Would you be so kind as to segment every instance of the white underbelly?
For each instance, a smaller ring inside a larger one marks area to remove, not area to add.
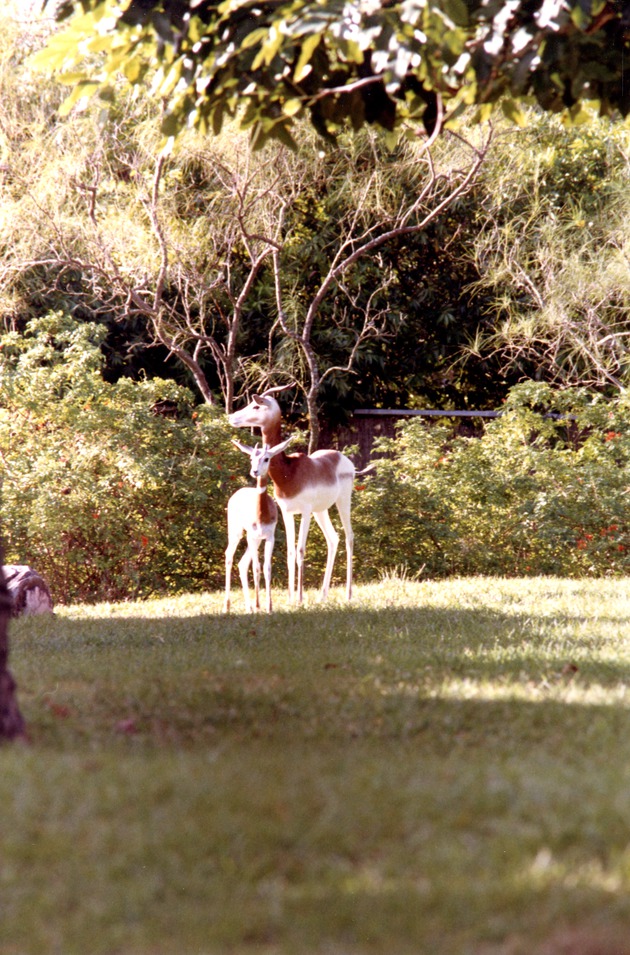
[[[282,510],[288,513],[304,513],[307,509],[313,513],[318,513],[329,509],[338,500],[340,487],[336,482],[335,484],[322,487],[315,492],[311,490],[307,493],[302,493],[290,498],[276,497],[277,503]]]

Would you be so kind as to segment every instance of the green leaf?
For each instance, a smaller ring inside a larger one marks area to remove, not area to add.
[[[268,41],[262,45],[259,51],[252,62],[252,70],[258,70],[263,64],[268,66],[272,61],[280,49],[285,38],[278,25],[273,24],[268,32]]]
[[[69,62],[74,61],[76,54],[76,37],[73,35],[74,31],[68,30],[50,37],[47,45],[30,58],[30,63],[33,69],[52,72],[62,69]]]
[[[525,115],[516,102],[510,98],[506,98],[501,101],[501,107],[506,118],[517,125],[522,128],[527,125],[527,121]]]
[[[273,127],[273,138],[277,140],[294,152],[297,151],[297,145],[286,124],[280,122]]]
[[[109,35],[96,35],[95,37],[87,41],[84,48],[93,53],[97,53],[110,50],[112,46],[112,37]]]
[[[258,44],[268,36],[268,30],[265,28],[257,28],[248,33],[241,43],[241,49],[247,49]]]
[[[394,150],[397,146],[401,137],[401,129],[397,127],[390,131],[385,131],[383,134],[383,138],[389,150]]]
[[[133,84],[139,79],[143,71],[144,64],[142,62],[138,57],[131,57],[123,64],[123,72],[128,81]]]
[[[322,38],[322,34],[318,33],[306,37],[303,42],[299,58],[294,73],[294,81],[297,83],[301,82],[311,70],[310,61],[315,50],[319,44]]]
[[[472,121],[474,123],[481,123],[485,122],[489,119],[493,112],[495,104],[493,103],[484,103],[479,106],[474,115]]]
[[[87,78],[85,72],[69,71],[60,74],[57,78],[58,82],[64,85],[71,85],[73,86],[78,83],[85,81]]]
[[[442,4],[444,11],[451,21],[458,26],[464,26],[468,25],[469,20],[467,4],[461,0],[442,0]]]
[[[101,86],[98,92],[99,98],[103,101],[112,104],[115,102],[115,90],[110,86]]]
[[[288,116],[291,117],[295,115],[300,112],[303,107],[303,103],[301,99],[297,98],[293,98],[284,102],[283,107],[283,113]]]
[[[364,60],[364,53],[360,45],[356,40],[342,37],[339,41],[339,53],[346,61],[358,64],[362,64]]]
[[[593,118],[593,114],[579,103],[567,110],[563,117],[563,124],[568,127],[583,125],[592,122]]]
[[[590,24],[591,18],[588,13],[585,12],[580,4],[576,4],[570,11],[570,16],[573,23],[579,31],[585,31]]]
[[[85,81],[77,84],[67,98],[63,102],[59,108],[59,115],[63,117],[68,115],[77,104],[83,99],[89,99],[99,88],[99,82],[89,82]]]
[[[187,40],[192,45],[200,41],[205,34],[205,25],[201,19],[197,16],[192,16],[188,25]]]
[[[180,131],[180,123],[177,115],[173,113],[169,113],[164,116],[161,125],[161,132],[166,137],[176,136]]]

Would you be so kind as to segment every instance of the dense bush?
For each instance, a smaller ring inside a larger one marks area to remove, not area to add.
[[[206,406],[194,410],[189,393],[168,380],[104,382],[99,344],[103,329],[54,314],[31,322],[25,335],[5,334],[0,343],[0,465],[3,481],[2,520],[9,562],[32,564],[48,580],[56,601],[124,599],[222,586],[226,500],[246,478],[248,461],[230,445],[231,431],[224,416]],[[501,417],[490,423],[481,438],[452,437],[446,427],[428,425],[419,417],[402,426],[397,441],[382,444],[389,456],[380,460],[375,476],[358,479],[354,511],[357,579],[375,577],[396,566],[435,577],[453,574],[621,574],[630,570],[628,528],[630,481],[630,402],[626,396],[609,403],[580,391],[555,391],[543,384],[528,383],[512,389]],[[308,540],[307,585],[320,585],[326,555],[322,534],[314,527]],[[284,535],[280,529],[276,558],[276,585],[285,586]],[[346,571],[342,543],[337,568],[338,581]]]
[[[225,539],[225,502],[247,471],[245,458],[229,444],[229,429],[223,416],[206,407],[193,411],[189,393],[172,382],[159,380],[133,382],[124,378],[114,385],[102,381],[100,342],[103,329],[54,314],[31,322],[25,336],[4,335],[0,355],[0,464],[3,481],[2,526],[6,541],[6,561],[32,564],[48,581],[56,601],[121,599],[221,585]],[[156,413],[167,407],[175,418]]]
[[[360,572],[404,565],[409,572],[435,576],[454,574],[491,574],[512,575],[555,574],[571,576],[627,573],[630,569],[629,511],[630,499],[630,402],[627,396],[607,402],[584,391],[557,391],[544,384],[532,382],[513,387],[501,416],[488,424],[481,438],[451,438],[445,427],[429,425],[419,417],[402,425],[397,442],[383,442],[382,448],[391,455],[379,463],[377,476],[359,487],[355,508]]]

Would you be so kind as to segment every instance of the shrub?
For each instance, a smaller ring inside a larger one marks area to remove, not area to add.
[[[32,321],[23,336],[8,333],[0,342],[0,448],[3,483],[2,520],[7,562],[32,564],[47,579],[56,601],[118,600],[220,585],[225,543],[225,502],[246,472],[243,456],[230,447],[228,426],[223,416],[208,407],[193,409],[191,394],[171,381],[158,380],[134,382],[125,378],[112,385],[102,380],[100,343],[103,332],[98,326],[78,323],[59,313]],[[156,412],[163,401],[178,412],[175,421]]]
[[[401,425],[398,441],[381,443],[380,449],[389,455],[378,466],[378,474],[356,498],[355,521],[362,567],[377,569],[405,564],[409,572],[440,576],[448,574],[556,574],[572,576],[627,573],[630,568],[630,545],[628,537],[628,496],[630,492],[630,403],[627,396],[608,402],[583,390],[557,391],[545,384],[528,382],[511,389],[501,417],[490,422],[481,438],[452,438],[444,427],[433,427],[418,417]]]
[[[231,432],[224,415],[206,405],[195,409],[190,392],[166,380],[104,382],[101,372],[101,328],[55,313],[31,322],[24,335],[6,334],[0,341],[0,466],[3,482],[2,519],[7,562],[32,564],[46,579],[57,602],[115,600],[222,587],[226,505],[229,495],[246,480],[247,461],[230,443]],[[354,504],[356,576],[360,581],[404,565],[410,574],[593,575],[624,574],[629,570],[628,497],[630,490],[630,400],[624,396],[609,402],[584,391],[558,391],[530,381],[511,390],[501,417],[488,424],[482,438],[453,437],[448,428],[415,418],[401,426],[397,441],[380,443],[387,455],[378,464],[376,476],[358,479]],[[325,561],[325,543],[314,528],[307,549],[308,586],[319,586]],[[285,586],[284,537],[280,530],[276,555],[277,581]],[[341,581],[346,571],[342,545],[335,578]],[[172,418],[157,412],[165,406],[177,414]]]

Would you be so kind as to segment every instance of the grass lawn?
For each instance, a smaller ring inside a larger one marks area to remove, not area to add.
[[[54,619],[21,619],[12,624],[12,665],[32,743],[0,750],[0,955],[276,955],[474,955],[630,955],[630,580],[472,579],[421,583],[393,578],[358,589],[350,610],[339,591],[322,607],[311,592],[304,610],[291,609],[278,594],[274,616],[222,615],[219,593],[134,604],[60,607]]]

